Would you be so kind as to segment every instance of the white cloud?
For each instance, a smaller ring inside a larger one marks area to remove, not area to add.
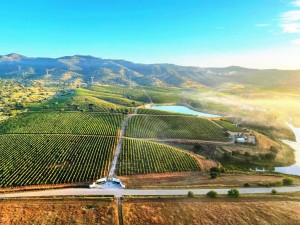
[[[270,26],[270,24],[256,24],[257,27],[266,27]]]
[[[300,23],[282,23],[284,24],[280,24],[280,26],[282,29],[284,33],[300,33]]]
[[[290,42],[294,45],[299,45],[300,47],[300,39],[295,39]]]
[[[300,7],[300,0],[296,0],[291,3],[291,4],[297,7]]]
[[[292,22],[299,21],[300,19],[300,10],[291,10],[293,11],[288,11],[282,14],[281,15],[281,20],[284,22]]]

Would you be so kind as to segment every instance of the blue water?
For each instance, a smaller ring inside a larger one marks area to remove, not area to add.
[[[152,106],[151,109],[166,111],[170,112],[186,114],[191,115],[196,115],[201,117],[205,117],[214,118],[220,117],[222,116],[212,114],[204,113],[192,110],[184,106]]]
[[[288,126],[292,129],[296,137],[296,142],[284,140],[282,141],[285,143],[295,150],[295,164],[290,166],[282,167],[276,167],[269,170],[273,171],[274,171],[285,174],[297,175],[300,176],[300,128],[296,128],[289,124]],[[268,169],[262,168],[264,169],[257,169],[257,167],[254,171],[260,172],[264,172],[268,171]]]
[[[296,128],[291,125],[288,126],[293,130],[293,131],[296,137],[296,142],[289,141],[285,141],[283,142],[289,145],[289,146],[295,150],[295,164],[291,166],[283,167],[275,167],[275,171],[278,172],[288,174],[299,175],[300,177],[300,128]]]

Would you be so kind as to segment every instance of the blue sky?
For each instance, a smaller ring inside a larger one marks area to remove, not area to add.
[[[145,63],[155,63],[164,62],[185,65],[208,66],[225,66],[236,65],[260,68],[300,68],[298,61],[300,57],[300,1],[296,0],[157,0],[75,0],[71,1],[55,0],[0,1],[0,55],[15,52],[29,56],[57,57],[78,54],[92,55],[105,58],[125,59]]]

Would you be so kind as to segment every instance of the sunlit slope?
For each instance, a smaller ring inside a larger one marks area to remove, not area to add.
[[[203,140],[226,141],[227,139],[222,128],[218,126],[212,122],[206,119],[196,117],[186,116],[160,116],[142,115],[138,115],[140,116],[135,116],[130,119],[126,131],[126,136],[131,137],[143,138],[178,139],[192,139]]]
[[[113,136],[117,136],[120,128],[125,116],[121,114],[91,113],[70,112],[35,112],[31,113],[25,113],[11,119],[3,123],[0,128],[0,133],[18,133],[47,134],[52,134],[56,133],[65,134],[81,134],[96,135]]]
[[[14,135],[0,135],[0,187],[7,187],[51,184],[74,183],[92,181],[106,175],[108,172],[114,149],[116,144],[117,138],[93,136],[61,135],[33,135],[27,134]]]
[[[131,139],[124,140],[118,166],[118,175],[146,174],[151,173],[173,172],[192,171],[200,171],[200,168],[195,158],[189,154],[185,152],[179,150],[175,148],[160,144],[151,142]]]

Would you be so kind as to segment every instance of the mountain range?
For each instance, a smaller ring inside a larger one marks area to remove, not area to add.
[[[252,69],[234,66],[222,68],[209,68],[186,66],[180,66],[172,64],[146,64],[136,63],[124,60],[105,59],[91,56],[78,55],[70,56],[66,56],[58,58],[28,57],[19,54],[13,53],[6,55],[0,56],[0,78],[43,79],[47,79],[67,81],[71,81],[75,79],[80,79],[84,82],[91,82],[92,78],[96,82],[104,84],[113,84],[128,85],[128,84],[141,86],[178,87],[219,87],[226,84],[241,85],[263,86],[300,88],[300,70],[282,70],[270,69],[266,70],[256,69]]]

